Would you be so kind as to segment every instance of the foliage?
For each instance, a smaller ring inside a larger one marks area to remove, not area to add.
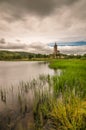
[[[0,51],[0,60],[30,60],[36,58],[48,58],[48,55],[47,55],[43,54],[45,55],[39,54],[37,54],[25,52],[19,52],[5,51]]]
[[[56,130],[60,129],[61,130],[85,130],[86,126],[86,101],[82,100],[78,97],[73,94],[71,94],[68,99],[65,99],[64,97],[57,102],[53,105],[53,108],[50,114],[50,122],[52,125],[51,124],[52,128],[54,128]]]

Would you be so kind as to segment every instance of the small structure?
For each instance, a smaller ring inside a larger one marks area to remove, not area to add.
[[[55,42],[54,49],[54,57],[57,58],[59,56],[60,52],[58,49],[58,47],[56,43]]]

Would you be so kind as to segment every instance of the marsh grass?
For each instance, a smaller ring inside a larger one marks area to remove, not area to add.
[[[50,114],[50,123],[52,124],[52,128],[54,128],[56,130],[60,129],[61,130],[85,130],[86,128],[86,122],[85,124],[86,120],[86,101],[83,100],[83,101],[79,98],[74,95],[70,96],[68,100],[66,99],[59,100],[58,102],[53,105],[53,108]]]
[[[40,102],[40,98],[36,105],[35,112],[36,113],[35,116],[39,115],[38,116],[36,119],[36,124],[39,124],[35,127],[42,129],[43,129],[44,123],[42,122],[46,121],[45,117],[47,117],[47,121],[46,126],[51,126],[47,128],[50,130],[52,129],[59,130],[85,130],[86,128],[86,89],[86,60],[78,60],[74,59],[76,60],[53,60],[55,61],[51,62],[50,67],[56,69],[62,69],[62,72],[60,76],[54,76],[51,78],[49,80],[52,85],[52,95],[51,97],[48,93],[46,100],[44,100],[46,96],[45,97],[45,93],[43,93],[42,99]],[[49,103],[47,106],[47,102]],[[46,109],[41,109],[44,108]],[[38,123],[37,121],[38,118]],[[42,124],[41,126],[39,125]],[[45,115],[47,116],[44,116]]]

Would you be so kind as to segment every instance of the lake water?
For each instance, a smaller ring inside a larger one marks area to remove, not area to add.
[[[55,71],[55,70],[49,68],[48,66],[49,64],[45,62],[31,61],[30,62],[26,61],[22,62],[24,61],[16,62],[0,61],[0,99],[1,97],[0,104],[0,111],[4,110],[3,109],[9,108],[13,108],[17,105],[16,104],[18,98],[18,94],[21,93],[22,88],[21,85],[19,84],[23,82],[21,81],[27,82],[31,82],[35,77],[35,79],[39,77],[39,75],[52,75],[57,74],[55,75],[60,75],[60,70]],[[33,91],[32,89],[30,90],[29,91],[27,95],[29,101],[29,105],[31,101],[31,104],[34,96],[33,95]],[[6,98],[6,104],[5,102],[3,98]],[[39,89],[41,87],[40,83],[39,85]],[[24,96],[23,94],[22,98]],[[21,88],[19,88],[20,86]]]
[[[17,62],[9,62],[1,61],[0,64],[0,85],[2,88],[5,87],[10,87],[12,85],[18,84],[19,82],[24,81],[26,82],[32,80],[33,78],[37,78],[38,76],[43,74],[46,75],[48,74],[51,75],[55,74],[56,72],[57,71],[53,71],[55,70],[49,68],[48,65],[48,63],[42,62],[36,62],[38,61],[32,62],[34,61],[28,62],[27,61],[21,62],[23,61]],[[58,73],[59,73],[59,71],[57,72]]]

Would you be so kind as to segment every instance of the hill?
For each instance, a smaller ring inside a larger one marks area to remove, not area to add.
[[[37,54],[26,52],[19,52],[5,51],[0,51],[0,60],[29,60],[33,58],[44,58],[49,57],[47,55]]]

